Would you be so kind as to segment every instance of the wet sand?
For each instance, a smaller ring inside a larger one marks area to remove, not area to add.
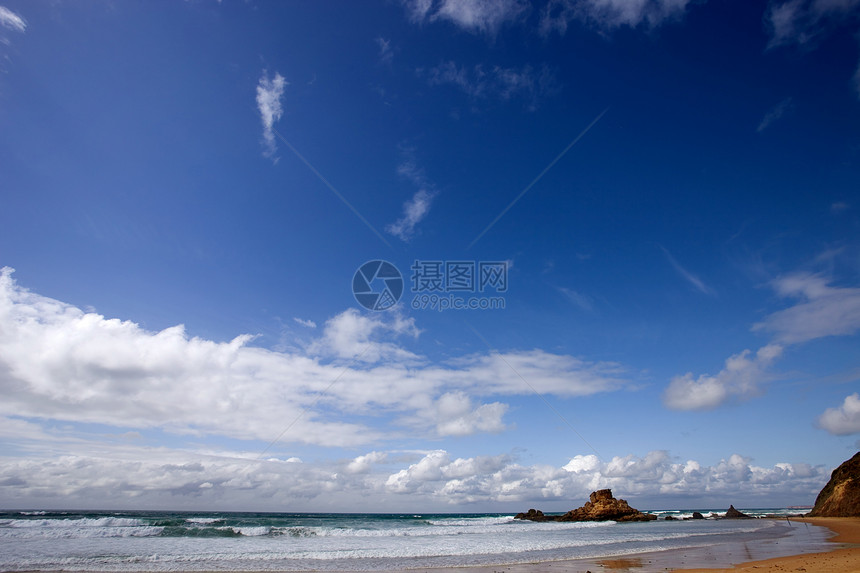
[[[824,527],[837,534],[826,542],[833,544],[834,549],[826,552],[805,553],[766,559],[761,559],[755,554],[764,551],[774,551],[778,548],[748,547],[743,543],[733,543],[702,547],[602,558],[479,567],[420,569],[411,571],[425,573],[600,573],[652,573],[676,571],[680,573],[714,573],[718,572],[771,573],[797,572],[802,573],[860,573],[860,518],[793,518],[794,525],[807,524]],[[808,550],[800,541],[788,547],[783,543],[779,551],[797,553]]]
[[[682,569],[686,573],[713,573],[717,571],[769,573],[784,572],[847,573],[860,572],[860,518],[799,518],[792,521],[809,523],[826,527],[838,534],[828,541],[845,546],[832,551],[776,558],[739,564],[731,568],[715,569]]]

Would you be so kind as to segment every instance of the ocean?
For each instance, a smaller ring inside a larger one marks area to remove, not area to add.
[[[508,564],[621,555],[663,550],[739,544],[755,558],[775,556],[784,553],[820,550],[829,535],[826,529],[775,519],[735,520],[683,520],[691,511],[660,511],[658,521],[639,523],[539,523],[516,520],[509,514],[359,514],[166,512],[0,511],[0,571],[310,571],[385,571],[429,567]],[[797,513],[795,509],[741,510],[753,515]],[[664,521],[666,514],[680,518],[675,521]],[[699,510],[707,516],[713,510]]]

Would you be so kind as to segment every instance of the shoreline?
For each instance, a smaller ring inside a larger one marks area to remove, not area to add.
[[[860,571],[860,517],[841,517],[837,518],[819,517],[811,518],[791,518],[792,522],[805,523],[828,528],[836,534],[827,542],[842,545],[829,551],[786,556],[756,561],[743,562],[728,568],[716,568],[676,569],[676,571],[687,573],[745,572],[770,573],[789,571],[814,571],[818,573],[843,573]]]
[[[758,559],[754,556],[746,558],[741,557],[741,552],[750,555],[745,543],[742,552],[731,543],[717,545],[591,558],[514,564],[439,568],[419,568],[403,570],[397,573],[591,573],[605,572],[654,573],[663,572],[692,573],[753,573],[784,573],[788,571],[803,571],[821,573],[841,573],[860,572],[860,518],[814,518],[796,517],[789,520],[794,523],[803,523],[830,530],[834,535],[825,541],[833,548],[826,551],[796,552],[783,556]],[[762,518],[780,520],[784,518]]]
[[[654,573],[671,571],[681,573],[715,573],[720,572],[739,573],[772,573],[790,571],[802,571],[824,573],[860,572],[860,518],[801,518],[790,518],[790,523],[811,525],[828,529],[834,534],[823,543],[833,548],[826,551],[820,551],[821,541],[814,541],[814,550],[804,550],[805,537],[793,534],[777,540],[772,544],[758,544],[745,541],[735,541],[722,544],[588,558],[508,564],[437,567],[423,567],[386,571],[340,571],[336,573],[529,573],[548,572],[553,573],[620,572]],[[170,573],[220,573],[224,572],[186,571],[177,568]],[[769,557],[775,553],[784,553],[786,541],[793,546],[788,549],[789,555]],[[15,573],[65,573],[45,570],[36,572],[20,571]],[[93,569],[79,573],[108,573]],[[779,544],[784,542],[777,552],[774,546]],[[241,573],[257,573],[251,571]],[[267,571],[258,573],[274,573]]]
[[[860,573],[860,518],[815,518],[795,517],[788,520],[794,523],[803,523],[830,530],[834,535],[824,542],[834,547],[825,551],[795,552],[783,556],[758,559],[751,557],[746,543],[735,544],[729,543],[725,544],[590,558],[513,564],[405,569],[395,573],[594,573],[602,572],[657,573],[673,572],[682,573],[784,573],[788,571],[803,571],[821,573]],[[379,571],[362,573],[392,573]],[[733,545],[744,546],[741,550]],[[762,518],[780,520],[784,518]],[[740,557],[743,552],[747,558]]]

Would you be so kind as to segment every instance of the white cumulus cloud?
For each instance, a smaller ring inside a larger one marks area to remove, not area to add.
[[[367,454],[355,457],[347,466],[347,471],[351,473],[366,473],[370,471],[375,464],[379,464],[387,459],[388,455],[386,452],[380,452],[374,451]]]
[[[673,378],[663,395],[663,402],[668,408],[678,410],[709,410],[717,407],[732,399],[742,400],[757,395],[761,392],[761,386],[768,378],[766,369],[782,352],[782,346],[772,344],[760,348],[754,355],[750,350],[746,350],[727,359],[723,370],[715,375],[704,374],[696,377],[691,373]]]
[[[439,436],[462,436],[471,435],[479,432],[496,433],[503,431],[506,427],[502,419],[508,408],[507,404],[496,402],[474,407],[469,397],[464,392],[449,392],[440,396],[435,405],[436,413],[437,429]]]
[[[848,435],[856,433],[860,433],[860,394],[854,393],[845,398],[841,406],[834,408],[828,408],[818,419],[818,426],[835,435]]]
[[[379,314],[370,315],[362,314],[355,309],[349,309],[326,322],[322,338],[314,342],[309,349],[312,353],[326,355],[372,363],[385,359],[411,362],[420,359],[417,355],[403,348],[394,342],[376,340],[379,334],[407,335],[416,338],[420,333],[413,318],[407,318],[392,313],[393,319],[385,320]]]
[[[768,468],[754,465],[751,459],[734,453],[712,466],[706,466],[695,460],[675,461],[668,452],[660,450],[650,452],[641,457],[631,454],[602,461],[592,455],[577,455],[562,467],[542,465],[523,466],[507,456],[460,458],[452,461],[446,450],[434,450],[425,454],[420,460],[388,476],[385,481],[385,491],[390,494],[443,499],[450,504],[484,502],[504,502],[531,503],[536,501],[566,503],[569,509],[587,499],[590,492],[602,488],[612,488],[617,495],[659,498],[665,503],[674,496],[687,500],[692,495],[723,499],[743,499],[747,502],[776,494],[812,500],[828,478],[828,468],[782,462]]]
[[[618,364],[594,362],[538,350],[466,355],[435,364],[403,347],[402,340],[414,340],[420,333],[413,319],[394,313],[364,315],[351,308],[326,321],[320,334],[301,351],[281,352],[250,346],[255,337],[243,334],[223,343],[189,336],[182,324],[151,333],[134,322],[108,318],[28,291],[15,283],[10,268],[0,271],[0,415],[78,423],[95,423],[118,427],[117,433],[154,429],[174,433],[269,442],[287,429],[280,442],[346,447],[400,437],[408,428],[414,436],[465,435],[470,433],[503,431],[507,405],[480,397],[508,395],[531,395],[532,391],[568,397],[620,390],[627,384],[624,370]],[[7,426],[22,437],[38,434],[38,428],[22,423]]]
[[[445,449],[420,452],[372,451],[347,460],[302,462],[297,458],[260,460],[252,453],[212,452],[78,442],[64,442],[61,453],[0,457],[0,504],[51,508],[93,506],[124,509],[169,506],[178,509],[219,507],[236,510],[301,511],[362,511],[371,506],[376,511],[432,511],[444,506],[468,511],[472,504],[505,504],[515,510],[540,505],[549,510],[568,510],[583,503],[591,491],[607,487],[626,499],[685,505],[694,498],[704,505],[733,503],[762,507],[791,500],[812,501],[829,477],[830,468],[799,463],[779,462],[770,467],[758,466],[749,458],[735,453],[710,466],[691,459],[677,461],[668,451],[656,450],[641,456],[629,454],[602,461],[593,455],[576,455],[561,467],[548,464],[523,465],[507,454],[453,458]]]

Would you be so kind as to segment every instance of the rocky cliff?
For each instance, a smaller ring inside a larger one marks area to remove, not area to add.
[[[540,510],[531,509],[527,512],[517,514],[514,518],[536,521],[623,521],[648,521],[656,519],[656,516],[643,513],[629,506],[625,500],[613,498],[610,488],[590,493],[590,500],[579,508],[570,511],[561,516],[546,516]]]
[[[837,469],[832,472],[830,480],[821,491],[816,500],[814,507],[808,516],[813,517],[860,517],[860,451],[850,459],[841,464]]]

